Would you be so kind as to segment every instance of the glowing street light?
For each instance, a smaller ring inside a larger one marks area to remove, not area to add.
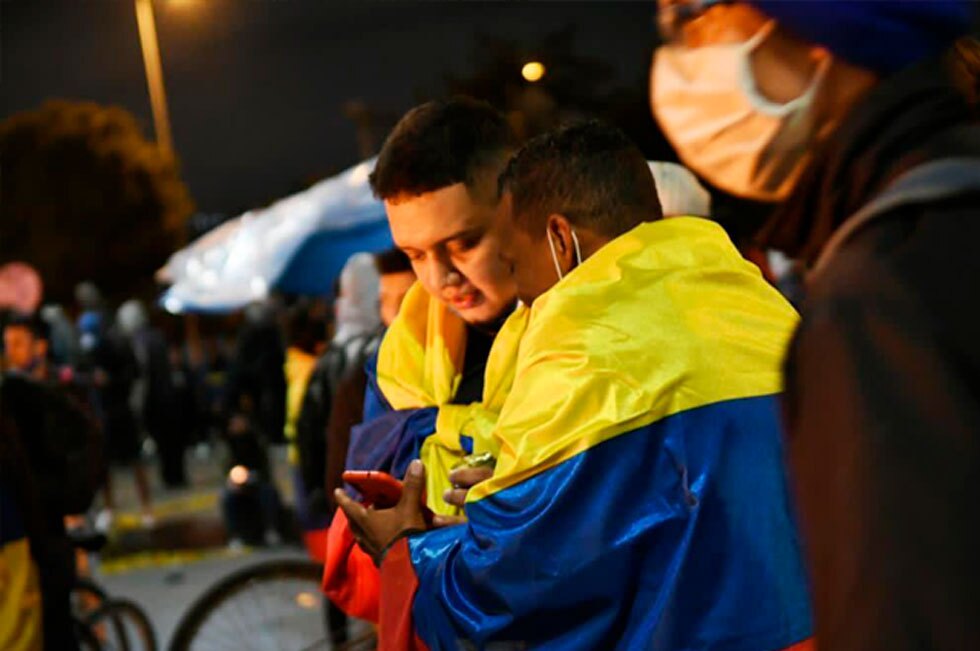
[[[533,83],[542,79],[546,72],[546,67],[541,63],[536,61],[532,61],[525,64],[522,69],[521,73],[524,79]]]
[[[169,158],[173,158],[173,149],[162,67],[160,59],[159,45],[151,0],[134,0],[137,23],[145,67],[158,146],[162,153]]]

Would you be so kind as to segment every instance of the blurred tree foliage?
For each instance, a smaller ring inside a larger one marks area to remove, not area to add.
[[[179,243],[185,220],[194,208],[186,188],[179,178],[176,163],[162,155],[155,144],[144,137],[133,115],[122,108],[61,100],[47,102],[38,109],[13,115],[0,124],[0,262],[22,260],[36,267],[43,277],[46,301],[69,301],[76,282],[91,278],[111,297],[116,298],[147,293],[153,286],[152,275]]]

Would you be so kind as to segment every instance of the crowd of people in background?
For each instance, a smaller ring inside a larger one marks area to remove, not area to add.
[[[109,533],[113,530],[118,498],[112,467],[132,473],[139,509],[139,527],[154,526],[152,484],[146,459],[159,458],[160,485],[172,491],[188,486],[185,456],[188,446],[207,441],[210,431],[221,423],[222,379],[211,374],[228,364],[217,355],[206,365],[194,365],[180,340],[169,341],[151,322],[143,305],[137,300],[124,301],[113,314],[93,283],[81,283],[76,290],[75,319],[60,305],[47,305],[33,312],[6,309],[0,314],[2,375],[0,382],[4,419],[2,492],[5,534],[20,530],[35,562],[14,564],[27,587],[36,577],[42,609],[25,611],[23,621],[43,621],[45,648],[71,649],[75,644],[67,599],[76,576],[76,550],[70,534],[71,530],[93,530]]]
[[[118,480],[129,472],[139,509],[138,527],[154,528],[154,487],[174,493],[193,486],[189,460],[200,458],[210,477],[217,466],[227,478],[218,500],[231,547],[280,544],[297,529],[313,555],[321,559],[333,506],[328,491],[341,484],[342,458],[328,474],[326,450],[328,444],[345,451],[350,427],[360,419],[365,382],[364,361],[376,351],[385,324],[390,323],[415,276],[402,251],[352,256],[338,280],[336,301],[282,297],[249,306],[215,335],[188,337],[187,322],[147,307],[137,299],[124,300],[114,311],[92,282],[78,285],[74,310],[48,304],[32,312],[7,308],[0,314],[2,374],[5,423],[3,461],[4,524],[8,532],[21,529],[35,562],[19,565],[36,574],[38,596],[44,603],[45,639],[50,648],[72,648],[67,597],[83,557],[75,553],[72,531],[111,534],[118,529]],[[292,500],[288,504],[275,477],[272,448],[285,444]],[[346,619],[341,611],[333,611],[337,640],[346,636]]]

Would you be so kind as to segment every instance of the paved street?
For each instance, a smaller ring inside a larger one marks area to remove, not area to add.
[[[287,544],[274,549],[230,549],[218,505],[218,495],[224,479],[222,452],[220,447],[207,454],[188,454],[190,485],[184,490],[167,490],[160,483],[154,465],[149,468],[153,487],[155,524],[146,527],[141,523],[132,474],[124,469],[112,470],[117,507],[110,543],[100,558],[93,560],[93,576],[114,596],[131,599],[143,607],[153,622],[161,649],[166,649],[178,622],[188,607],[215,581],[244,566],[272,558],[305,558],[305,552],[298,546]],[[278,487],[285,501],[290,504],[292,498],[283,448],[274,448],[271,452]]]
[[[166,563],[114,572],[108,574],[96,573],[97,579],[113,596],[125,597],[140,604],[151,617],[161,649],[166,649],[178,622],[188,607],[215,581],[237,569],[264,559],[290,557],[306,557],[299,549],[279,549],[250,551],[234,554],[223,552],[193,560],[171,564]]]

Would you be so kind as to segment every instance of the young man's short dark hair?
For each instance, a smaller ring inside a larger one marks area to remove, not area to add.
[[[395,247],[376,254],[374,257],[376,266],[380,275],[386,275],[407,272],[414,272],[409,258],[402,250]]]
[[[403,195],[416,196],[462,182],[471,190],[484,170],[499,173],[516,146],[516,139],[506,119],[488,103],[465,97],[456,97],[451,99],[428,102],[409,111],[397,124],[383,145],[370,179],[371,186],[376,196],[383,200]]]
[[[544,233],[546,220],[549,214],[562,214],[574,224],[589,228],[608,237],[621,235],[643,222],[662,218],[662,212],[653,177],[643,154],[619,129],[597,121],[591,121],[573,125],[536,137],[523,146],[512,159],[500,179],[500,191],[512,193],[514,220],[527,231]]]

